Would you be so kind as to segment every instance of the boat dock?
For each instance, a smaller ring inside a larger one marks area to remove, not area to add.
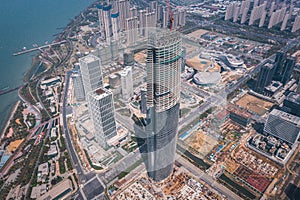
[[[8,93],[18,90],[21,86],[22,88],[22,85],[11,89],[1,90],[0,91],[0,96],[5,95],[3,94],[8,94]]]
[[[13,54],[13,56],[16,56],[28,53],[39,50],[45,48],[50,47],[56,45],[62,44],[68,42],[65,40],[62,41],[54,43],[41,46],[26,50],[18,52]]]

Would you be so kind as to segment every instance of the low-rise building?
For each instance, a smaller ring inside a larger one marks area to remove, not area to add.
[[[48,162],[41,164],[38,166],[38,176],[42,176],[46,175],[46,177],[49,173],[49,169]]]
[[[64,180],[56,185],[46,193],[39,198],[39,199],[43,200],[58,199],[63,199],[70,195],[73,190],[72,184],[71,180],[67,179],[64,179]]]
[[[56,138],[57,136],[57,128],[55,127],[54,126],[51,130],[50,137],[52,138]]]
[[[245,110],[243,110],[234,106],[235,105],[229,105],[227,108],[228,111],[230,112],[229,117],[232,121],[237,123],[245,127],[251,122],[251,114]]]
[[[46,193],[46,188],[47,190],[46,184],[41,184],[43,185],[39,185],[37,186],[32,188],[32,191],[30,197],[32,199],[39,199],[40,196]]]
[[[50,148],[47,154],[49,155],[47,156],[53,157],[57,156],[58,152],[57,149],[56,144],[51,144]]]

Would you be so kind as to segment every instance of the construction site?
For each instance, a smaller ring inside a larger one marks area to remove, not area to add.
[[[204,157],[208,155],[218,143],[218,141],[213,137],[205,133],[201,130],[196,130],[185,142],[186,144],[197,152],[199,152],[199,154],[197,154],[201,157]]]
[[[238,101],[234,102],[237,103],[235,104],[251,112],[261,116],[268,112],[270,109],[274,104],[270,102],[259,98],[249,94],[245,94],[245,95],[241,97]]]
[[[173,174],[165,180],[161,182],[154,182],[148,178],[146,174],[142,174],[129,184],[124,184],[122,188],[119,188],[117,192],[112,196],[112,199],[121,200],[154,199],[170,200],[181,199],[212,199],[216,200],[227,199],[220,194],[210,186],[205,183],[192,175],[188,171],[182,167],[176,167]]]

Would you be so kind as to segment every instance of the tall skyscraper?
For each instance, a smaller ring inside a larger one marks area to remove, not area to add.
[[[252,25],[256,20],[261,19],[265,11],[266,5],[266,1],[265,3],[259,6],[254,7],[252,11],[251,12],[249,23],[249,25]]]
[[[272,13],[271,17],[269,21],[268,28],[269,29],[278,24],[282,22],[283,22],[285,14],[286,14],[286,9],[288,8],[284,7]]]
[[[138,11],[137,7],[134,7],[130,9],[130,13],[129,17],[131,18],[138,17]]]
[[[108,140],[117,135],[116,129],[115,114],[115,110],[113,100],[113,96],[112,92],[103,88],[99,88],[89,93],[88,99],[90,112],[93,121],[94,127],[94,132],[96,141],[103,147],[106,148],[107,146],[107,140]]]
[[[97,57],[93,55],[89,55],[87,56],[79,59],[79,60],[83,83],[86,96],[87,97],[90,92],[95,90],[103,86],[102,75],[101,69],[100,66],[101,66],[100,59]]]
[[[225,15],[225,20],[231,20],[229,19],[233,18],[234,14],[234,8],[235,4],[231,3],[229,6],[228,4]]]
[[[123,71],[120,72],[121,78],[122,96],[125,101],[128,101],[133,95],[133,88],[132,71],[132,67],[130,66],[126,66]]]
[[[275,3],[274,0],[271,4],[271,5],[268,15],[270,17],[274,11],[275,7]]]
[[[111,40],[118,41],[119,37],[120,24],[119,17],[118,5],[117,1],[114,1],[111,5],[108,0],[107,2],[101,2],[101,3],[97,5],[98,10],[99,24],[99,28],[105,37],[105,39],[106,43],[110,45],[111,44]]]
[[[156,10],[157,16],[158,21],[162,21],[162,17],[163,7],[160,3],[157,7],[157,12]]]
[[[126,19],[130,17],[130,0],[120,0],[119,4],[120,20],[120,29],[121,31],[125,30],[126,26]]]
[[[178,18],[179,24],[180,26],[184,26],[186,23],[186,11],[184,10],[179,10],[179,14]]]
[[[167,31],[159,33],[149,33],[149,42],[147,56],[147,119],[145,143],[147,155],[145,159],[146,166],[149,177],[156,181],[161,181],[167,178],[172,172],[175,159],[176,141],[178,129],[179,113],[180,87],[180,72],[182,61],[182,40],[180,34],[175,31],[172,32]]]
[[[151,1],[150,4],[150,12],[156,12],[157,10],[158,2],[156,1]]]
[[[288,56],[290,57],[287,57],[285,62],[283,75],[282,76],[281,82],[284,84],[285,84],[290,80],[293,70],[295,66],[296,60],[296,58],[294,57]]]
[[[233,22],[237,22],[239,16],[240,16],[239,12],[240,14],[240,6],[239,5],[235,5],[235,7],[233,17]]]
[[[103,13],[103,6],[102,4],[98,4],[97,6],[98,10],[98,16],[99,26],[99,30],[100,32],[104,32],[104,28]]]
[[[250,6],[251,0],[248,0],[244,1],[241,3],[240,14],[242,14],[241,20],[241,24],[243,24],[247,21],[247,17]]]
[[[300,81],[299,79],[298,84],[296,91],[297,94],[300,94]]]
[[[138,38],[138,18],[136,17],[132,17],[134,18],[130,18],[126,19],[126,20],[127,40],[128,45],[132,45],[132,44],[136,43],[136,42]]]
[[[267,13],[268,12],[264,11],[261,18],[260,17],[259,27],[263,27],[264,25]]]
[[[103,19],[104,29],[105,37],[107,44],[110,44],[111,38],[113,36],[112,29],[112,20],[111,16],[112,6],[111,4],[106,4],[106,2],[103,6]]]
[[[175,12],[174,10],[173,17],[173,22],[172,27],[175,29],[177,29],[179,25],[179,14],[177,10]]]
[[[146,19],[146,15],[147,11],[145,10],[140,10],[139,13],[139,30],[141,35],[145,36]]]
[[[298,15],[295,19],[292,29],[291,33],[292,31],[293,33],[299,30],[300,28],[300,15]]]
[[[75,69],[73,74],[72,77],[74,87],[74,91],[75,97],[77,101],[84,101],[85,99],[85,95],[83,83],[82,76],[79,68],[77,69]]]
[[[275,68],[273,64],[269,63],[268,63],[263,66],[262,67],[257,80],[256,85],[256,90],[258,93],[262,93],[264,92],[264,88],[269,85],[272,81],[273,73],[274,75],[274,70]]]
[[[114,41],[118,41],[119,39],[119,12],[114,12],[116,13],[111,14],[112,27],[112,31],[113,39]]]
[[[156,13],[154,12],[150,12],[152,13],[146,13],[145,16],[146,27],[145,30],[145,36],[148,37],[149,32],[151,29],[156,27],[157,22],[156,17]]]
[[[285,16],[280,30],[282,31],[286,29],[287,23],[291,15],[289,14],[291,13],[287,13]]]
[[[168,27],[169,17],[169,13],[167,7],[164,7],[163,9],[162,16],[163,14],[162,19],[162,28],[167,28]]]
[[[273,65],[275,65],[274,80],[279,81],[280,81],[281,78],[280,78],[283,73],[284,63],[285,57],[284,59],[285,55],[284,52],[278,51],[276,54],[275,60],[275,64]]]
[[[275,71],[273,79],[281,82],[284,84],[286,84],[289,80],[291,76],[293,70],[295,66],[296,60],[294,57],[288,57],[282,52],[278,52],[276,53],[275,64]]]

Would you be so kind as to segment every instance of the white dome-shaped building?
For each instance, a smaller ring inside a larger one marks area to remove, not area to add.
[[[205,86],[210,86],[215,85],[219,83],[220,83],[221,79],[221,74],[218,72],[199,72],[195,74],[193,78],[193,82],[198,85]]]

